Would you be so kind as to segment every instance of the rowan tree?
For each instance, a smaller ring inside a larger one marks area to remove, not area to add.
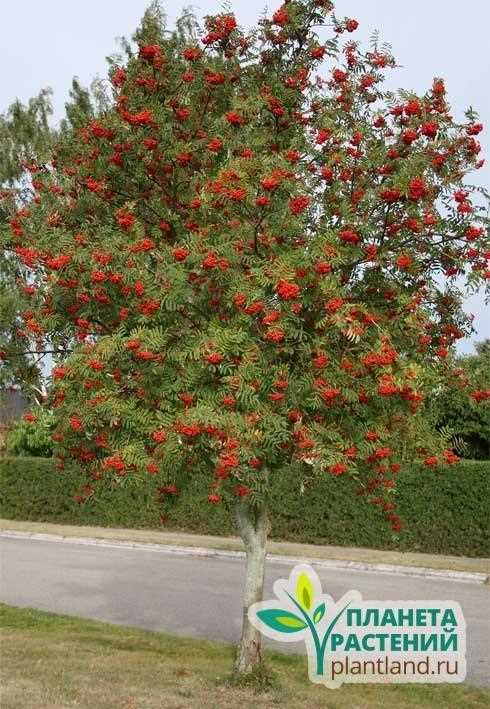
[[[77,500],[89,505],[100,487],[152,486],[165,508],[194,474],[204,479],[203,504],[229,506],[245,545],[247,557],[242,636],[235,671],[249,673],[261,660],[260,636],[247,619],[248,606],[262,598],[268,518],[275,508],[268,489],[273,476],[287,476],[299,493],[320,476],[355,477],[362,504],[376,504],[396,533],[402,526],[396,511],[396,479],[404,464],[421,459],[429,468],[458,460],[445,439],[420,412],[421,401],[449,378],[446,358],[454,342],[471,328],[461,308],[461,279],[476,287],[488,277],[489,242],[481,210],[464,178],[482,164],[477,136],[482,128],[471,111],[462,125],[452,119],[443,80],[438,77],[423,96],[382,91],[383,76],[396,64],[390,53],[375,43],[365,52],[352,38],[357,20],[335,18],[330,0],[290,1],[259,22],[253,32],[243,32],[230,12],[206,18],[202,33],[188,16],[166,33],[150,12],[138,34],[138,48],[125,65],[112,65],[113,105],[59,142],[50,171],[32,175],[37,196],[12,219],[7,245],[37,277],[40,284],[24,317],[26,327],[73,351],[53,369],[52,401],[58,421],[55,437],[61,468],[74,459],[85,477]]]

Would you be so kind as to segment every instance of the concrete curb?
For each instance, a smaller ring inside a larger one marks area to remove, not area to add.
[[[384,564],[375,564],[346,560],[324,559],[288,556],[268,554],[267,560],[276,564],[293,565],[300,563],[306,563],[316,567],[334,570],[344,570],[368,573],[376,573],[392,575],[425,578],[477,584],[489,584],[489,576],[484,573],[434,569],[422,567]],[[0,532],[0,538],[13,538],[90,546],[161,553],[185,556],[192,556],[225,558],[238,561],[244,559],[246,552],[198,547],[177,546],[86,537],[70,537],[52,534],[4,530]]]

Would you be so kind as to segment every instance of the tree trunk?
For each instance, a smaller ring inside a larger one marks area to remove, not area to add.
[[[261,644],[261,634],[250,622],[248,618],[248,611],[251,605],[262,600],[265,570],[266,544],[269,528],[267,510],[265,506],[258,508],[252,508],[245,502],[239,502],[235,511],[235,520],[246,551],[246,570],[243,597],[243,617],[242,632],[234,669],[236,675],[243,675],[251,672],[262,663]]]

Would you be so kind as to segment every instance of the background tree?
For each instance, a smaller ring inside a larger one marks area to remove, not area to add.
[[[37,97],[33,98],[25,106],[19,101],[14,102],[0,119],[0,229],[5,230],[18,207],[32,198],[28,170],[35,158],[40,167],[49,160],[53,144],[53,132],[47,122],[52,111],[49,90],[42,90]],[[40,392],[42,376],[38,363],[26,350],[26,342],[22,329],[23,325],[21,313],[27,307],[27,294],[17,288],[18,281],[27,283],[28,273],[24,264],[12,254],[3,252],[0,262],[0,350],[3,354],[4,363],[0,370],[0,388],[13,384],[21,385],[31,397],[34,390]],[[5,363],[7,349],[10,356],[10,368]]]
[[[430,414],[434,416],[435,424],[438,428],[450,431],[455,448],[464,458],[490,460],[490,407],[488,403],[490,388],[490,339],[475,344],[475,353],[456,357],[450,373],[450,386],[434,396],[428,403]]]
[[[53,454],[53,443],[52,438],[54,418],[53,411],[46,407],[36,407],[35,414],[31,413],[26,414],[25,418],[21,418],[15,422],[7,434],[5,441],[5,448],[7,453],[16,456],[27,456],[51,458]]]
[[[61,135],[66,140],[72,131],[105,108],[105,96],[99,81],[94,81],[90,89],[85,89],[75,77],[70,91],[70,99],[65,105],[66,115],[56,129],[49,123],[53,112],[50,89],[43,89],[25,105],[17,99],[0,117],[0,230],[15,229],[15,215],[19,209],[31,202],[35,193],[32,182],[35,176],[51,171],[50,163],[55,144]],[[0,375],[0,389],[13,385],[21,387],[26,398],[40,400],[44,391],[44,376],[43,363],[49,343],[46,337],[40,339],[36,330],[29,329],[23,314],[29,311],[29,298],[34,288],[38,288],[42,283],[33,272],[29,272],[24,262],[14,253],[3,250],[0,259]]]
[[[113,105],[58,142],[50,170],[34,176],[35,198],[15,215],[6,244],[40,283],[32,294],[27,324],[60,349],[71,343],[72,354],[54,368],[52,400],[58,423],[55,434],[60,468],[74,459],[81,472],[81,504],[89,504],[100,487],[151,486],[165,506],[193,474],[208,477],[208,503],[228,505],[246,546],[247,561],[242,634],[235,671],[250,673],[261,660],[260,636],[248,621],[247,608],[262,597],[268,518],[275,502],[269,493],[272,476],[287,476],[297,493],[318,476],[354,477],[359,495],[378,507],[395,532],[401,529],[394,492],[403,465],[420,458],[429,467],[458,460],[420,407],[425,396],[447,385],[450,369],[447,361],[453,342],[471,330],[461,308],[461,278],[475,287],[490,275],[486,266],[489,244],[483,212],[463,179],[481,164],[476,136],[482,128],[471,112],[463,125],[452,119],[441,78],[423,95],[382,92],[383,73],[396,63],[387,49],[375,43],[366,53],[354,42],[339,39],[357,28],[356,20],[335,18],[329,0],[286,3],[246,35],[230,12],[207,18],[200,37],[188,15],[169,33],[153,9],[137,33],[138,53],[128,46],[126,66],[112,64]]]

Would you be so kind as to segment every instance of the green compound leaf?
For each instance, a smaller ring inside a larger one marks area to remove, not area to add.
[[[300,631],[307,627],[307,625],[303,620],[292,613],[281,609],[265,609],[267,610],[258,611],[257,616],[262,622],[272,629],[284,633],[292,633]]]
[[[315,610],[313,617],[314,623],[318,623],[323,617],[325,613],[326,608],[325,603],[321,603]]]

